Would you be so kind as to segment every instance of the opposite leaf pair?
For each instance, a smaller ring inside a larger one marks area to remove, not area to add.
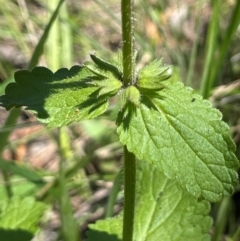
[[[29,111],[36,113],[39,120],[51,127],[66,125],[74,121],[94,118],[106,111],[110,97],[123,92],[123,107],[119,112],[117,121],[119,138],[122,144],[127,146],[128,150],[133,153],[138,159],[147,161],[155,166],[169,178],[174,179],[195,198],[202,198],[214,202],[219,201],[224,196],[233,193],[233,187],[237,182],[237,170],[239,163],[234,154],[235,146],[229,135],[229,127],[221,120],[222,116],[219,111],[211,107],[211,103],[200,96],[193,93],[192,88],[187,88],[173,77],[169,79],[169,68],[162,65],[161,60],[154,61],[138,72],[135,84],[131,86],[123,86],[122,75],[122,59],[120,54],[118,63],[105,61],[92,54],[93,64],[87,63],[83,66],[74,66],[70,70],[61,69],[54,73],[43,67],[37,67],[30,72],[26,70],[18,71],[15,75],[16,83],[12,83],[7,86],[5,95],[0,97],[1,105],[9,109],[14,106],[26,106]]]

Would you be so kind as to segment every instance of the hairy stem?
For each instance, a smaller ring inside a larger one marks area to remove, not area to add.
[[[136,162],[134,154],[130,153],[124,145],[124,204],[123,227],[123,241],[132,241],[133,239],[134,224],[135,202],[135,196],[136,174]],[[122,28],[123,50],[123,82],[125,87],[129,86],[135,82],[135,65],[134,50],[133,17],[133,0],[122,0],[122,6],[121,4],[122,14]]]
[[[122,29],[123,49],[123,76],[124,86],[126,87],[134,82],[135,78],[135,69],[134,48],[134,44],[133,23],[133,0],[122,0],[121,11],[122,9]]]

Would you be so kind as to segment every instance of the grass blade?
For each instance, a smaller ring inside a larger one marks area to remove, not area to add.
[[[212,241],[217,241],[221,240],[221,238],[224,233],[225,227],[226,229],[227,217],[227,213],[228,213],[231,200],[229,197],[227,197],[222,200],[220,205],[219,208],[216,220],[215,226],[216,226],[213,237],[212,236]]]
[[[29,63],[28,68],[30,70],[34,68],[37,64],[41,55],[42,55],[44,46],[46,42],[51,28],[57,17],[59,13],[60,8],[64,1],[65,0],[60,0],[56,9],[53,13],[44,31],[42,36],[41,36],[40,40],[37,45],[35,49],[31,59]]]
[[[212,86],[216,80],[217,77],[226,56],[231,40],[237,29],[239,25],[240,21],[240,1],[238,0],[236,1],[236,5],[235,7],[230,21],[226,32],[224,35],[224,38],[221,45],[220,46],[220,52],[217,59],[216,58],[216,62],[213,66],[213,67],[211,74],[210,79],[212,82]]]
[[[8,116],[7,120],[6,120],[3,128],[8,128],[6,127],[11,126],[15,124],[19,115],[20,115],[21,109],[19,108],[16,108],[12,109]],[[2,133],[1,132],[0,145],[0,153],[2,153],[8,141],[8,138],[11,132],[11,128],[6,131]],[[12,190],[9,180],[10,182],[10,179],[8,174],[6,171],[2,170],[5,186],[6,191],[9,198],[13,195]]]
[[[62,57],[62,63],[65,67],[69,68],[72,66],[73,60],[73,50],[72,48],[73,44],[71,27],[69,22],[70,22],[68,13],[68,9],[66,3],[64,3],[62,7],[62,10],[60,14],[60,17],[62,21],[60,22],[61,36],[62,48],[61,52],[62,54],[61,59]]]
[[[105,218],[111,217],[113,216],[114,206],[116,202],[117,198],[117,194],[119,193],[121,185],[121,181],[123,177],[123,174],[121,169],[115,178],[112,189],[111,190],[108,200],[107,207],[106,211]]]
[[[7,161],[3,159],[0,159],[0,169],[6,172],[10,172],[23,177],[32,182],[38,184],[44,184],[45,182],[36,172],[23,165],[19,165],[15,163],[12,161]]]
[[[213,1],[213,12],[207,36],[207,46],[205,54],[205,60],[204,71],[203,76],[201,82],[201,93],[204,98],[208,98],[210,93],[210,90],[212,86],[212,80],[210,79],[212,68],[214,56],[217,44],[217,39],[219,28],[220,8],[221,4],[221,0],[215,0],[217,1]]]

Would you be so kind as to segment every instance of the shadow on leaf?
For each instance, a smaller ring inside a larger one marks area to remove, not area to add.
[[[116,122],[117,126],[120,126],[122,123],[123,125],[124,130],[127,130],[129,127],[132,116],[136,114],[136,108],[139,108],[137,107],[132,103],[130,102],[127,102],[123,108],[119,111],[118,116]]]
[[[5,241],[29,241],[33,238],[33,234],[25,230],[16,230],[4,229],[0,228],[0,240]]]
[[[109,234],[109,233],[97,230],[92,230],[92,229],[87,231],[87,241],[123,241],[116,236],[118,235],[113,234]]]

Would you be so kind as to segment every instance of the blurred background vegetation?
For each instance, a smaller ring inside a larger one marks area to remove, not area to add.
[[[136,47],[139,51],[137,69],[154,59],[163,57],[165,63],[173,65],[175,74],[187,85],[193,87],[196,91],[212,101],[213,105],[223,113],[223,119],[230,125],[232,135],[237,147],[237,156],[240,157],[240,19],[240,1],[228,0],[181,0],[135,0],[135,31]],[[118,109],[117,102],[113,100],[107,113],[96,120],[73,123],[63,131],[67,143],[65,155],[66,159],[66,183],[71,199],[74,215],[84,234],[88,223],[105,216],[111,216],[119,211],[122,205],[122,194],[121,162],[122,150],[116,134],[115,120]],[[0,167],[3,171],[0,177],[0,199],[6,199],[12,195],[35,196],[37,200],[42,200],[54,204],[41,225],[40,240],[57,240],[60,224],[58,203],[54,201],[57,195],[57,172],[62,153],[59,149],[58,138],[58,130],[54,129],[49,130],[37,122],[34,116],[23,110],[16,123],[6,123],[9,113],[0,108],[0,143],[3,158]],[[62,67],[70,68],[73,64],[80,64],[90,59],[89,54],[95,52],[104,59],[116,58],[116,53],[121,47],[121,34],[120,1],[112,0],[96,0],[80,1],[66,0],[61,7],[57,18],[50,30],[47,40],[43,42],[42,54],[38,51],[37,65],[46,66],[54,71]],[[0,94],[4,94],[5,85],[13,80],[14,72],[19,69],[35,67],[29,63],[51,17],[59,2],[58,0],[0,0]],[[214,240],[240,240],[240,186],[237,186],[234,196],[224,199],[222,203],[213,205],[211,214],[215,221],[211,233]],[[43,185],[33,180],[25,170],[35,171],[47,182]],[[10,160],[17,165],[17,171],[7,164],[3,160]],[[9,135],[8,143],[1,142],[2,135]],[[19,166],[26,167],[23,172],[19,172]]]

